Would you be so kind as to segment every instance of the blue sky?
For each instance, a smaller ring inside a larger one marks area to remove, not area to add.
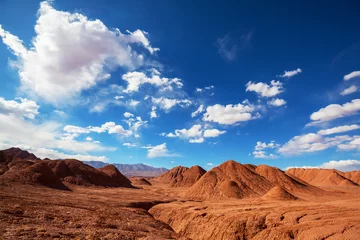
[[[113,163],[142,163],[164,167],[200,165],[208,169],[232,158],[242,163],[267,164],[284,169],[290,166],[322,167],[349,170],[360,168],[360,93],[360,59],[359,4],[355,1],[336,1],[325,5],[308,1],[299,3],[279,2],[272,4],[265,2],[207,1],[34,1],[4,1],[0,2],[0,72],[1,76],[0,101],[0,148],[18,146],[33,152],[41,157],[62,158],[77,158],[81,160],[98,160]]]

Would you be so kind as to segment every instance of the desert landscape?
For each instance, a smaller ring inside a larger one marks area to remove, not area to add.
[[[0,0],[0,240],[64,239],[89,240],[166,240],[360,240],[360,1],[310,1],[162,0]]]
[[[176,167],[156,177],[126,177],[112,165],[107,165],[101,168],[94,168],[75,159],[59,160],[40,159],[28,152],[17,148],[11,148],[0,152],[1,173],[0,178],[0,239],[195,239],[359,239],[360,227],[360,171],[344,172],[332,169],[290,169],[285,172],[277,168],[264,165],[243,164],[230,160],[208,171],[198,166],[190,167]]]

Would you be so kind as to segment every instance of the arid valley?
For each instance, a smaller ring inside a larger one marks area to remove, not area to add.
[[[258,1],[212,0],[0,0],[0,240],[74,239],[79,240],[310,240],[360,240],[360,0],[332,1]]]
[[[0,239],[195,239],[354,239],[359,239],[360,227],[360,171],[342,172],[336,170],[314,169],[290,169],[285,172],[277,168],[264,165],[257,166],[230,161],[225,162],[207,172],[199,166],[189,168],[177,167],[154,178],[131,177],[127,178],[111,165],[96,169],[76,160],[40,160],[34,155],[16,148],[1,151],[0,156],[1,173],[0,178]]]

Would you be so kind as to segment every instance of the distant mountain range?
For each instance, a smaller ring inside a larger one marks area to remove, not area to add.
[[[158,176],[167,171],[169,170],[165,168],[157,168],[144,164],[138,163],[140,164],[113,164],[121,173],[128,177],[135,176],[154,177]],[[83,161],[84,163],[89,165],[95,168],[101,168],[109,164],[99,161]]]

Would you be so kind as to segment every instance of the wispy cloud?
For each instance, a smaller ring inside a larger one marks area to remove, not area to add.
[[[253,37],[253,31],[251,31],[247,33],[240,33],[239,31],[235,31],[229,33],[222,37],[217,38],[216,43],[216,45],[218,49],[218,53],[225,59],[229,61],[232,61],[236,59],[239,52],[244,50],[251,46],[251,42]]]

